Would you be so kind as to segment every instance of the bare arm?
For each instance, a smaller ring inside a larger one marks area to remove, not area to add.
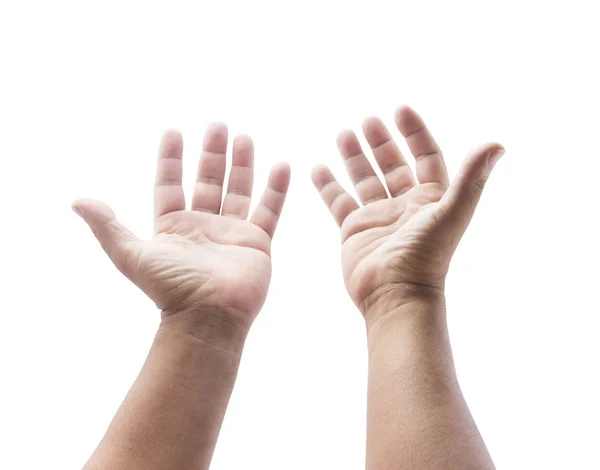
[[[405,292],[402,297],[390,298],[368,313],[374,320],[368,326],[369,370],[367,435],[367,468],[380,469],[413,468],[475,469],[480,470],[494,468],[481,436],[465,402],[456,377],[446,323],[445,300],[442,292]]]
[[[182,185],[182,137],[176,130],[165,133],[160,147],[155,190],[155,235],[150,241],[140,239],[119,222],[110,208],[101,202],[90,200],[75,201],[73,208],[87,223],[116,267],[151,298],[162,312],[162,321],[146,361],[138,377],[111,424],[104,438],[86,466],[87,470],[155,470],[208,469],[224,415],[235,380],[246,335],[266,299],[271,273],[271,242],[285,198],[290,178],[289,166],[280,164],[273,168],[260,203],[248,219],[253,182],[253,143],[246,135],[236,138],[233,144],[232,163],[226,195],[222,198],[229,131],[223,124],[213,124],[207,129],[190,211],[186,209]]]
[[[368,333],[369,361],[367,469],[378,470],[403,468],[454,469],[490,469],[493,464],[466,405],[457,382],[446,326],[444,293],[445,279],[452,255],[473,214],[487,178],[504,149],[498,144],[487,144],[474,151],[466,160],[458,176],[450,183],[441,151],[420,116],[409,107],[400,107],[396,113],[396,123],[416,161],[414,174],[383,122],[377,118],[368,118],[363,125],[363,130],[374,157],[385,178],[385,186],[377,176],[353,131],[343,131],[338,138],[338,146],[362,206],[341,187],[327,167],[317,166],[313,172],[313,182],[341,229],[343,275],[348,292],[365,318]]]
[[[86,470],[120,469],[179,469],[183,468],[208,469],[227,406],[235,381],[247,329],[247,325],[224,322],[222,313],[200,312],[180,312],[163,319],[146,361],[138,377],[115,416],[104,438],[85,467]],[[201,322],[196,321],[199,314]]]

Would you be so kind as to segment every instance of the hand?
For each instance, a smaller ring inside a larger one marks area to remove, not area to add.
[[[224,124],[212,124],[206,132],[191,209],[186,211],[182,182],[182,138],[179,132],[169,131],[164,134],[159,153],[155,193],[155,236],[150,240],[139,239],[115,218],[113,211],[105,204],[91,200],[74,201],[73,208],[90,226],[105,251],[119,270],[146,293],[166,315],[184,310],[200,310],[204,308],[230,313],[245,321],[252,322],[262,306],[267,294],[271,271],[270,245],[284,202],[290,179],[290,170],[288,164],[278,164],[271,171],[267,187],[260,203],[247,222],[253,183],[253,143],[249,137],[239,136],[233,141],[232,164],[226,196],[221,204],[226,162],[228,131]]]
[[[472,216],[492,167],[504,152],[503,146],[495,143],[486,144],[475,151],[466,159],[458,176],[450,185],[442,154],[420,116],[409,107],[402,107],[397,110],[395,118],[397,127],[405,138],[416,161],[417,184],[406,161],[383,123],[378,118],[369,118],[362,124],[365,137],[384,176],[389,192],[389,196],[365,155],[355,134],[351,131],[343,131],[338,138],[338,147],[346,165],[347,170],[362,203],[362,207],[341,187],[326,166],[315,167],[312,176],[314,183],[341,229],[343,274],[348,292],[365,316],[371,306],[392,294],[404,296],[408,293],[424,293],[432,291],[443,291],[445,278],[451,257]]]

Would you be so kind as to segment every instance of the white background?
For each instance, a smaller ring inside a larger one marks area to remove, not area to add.
[[[377,1],[229,2],[3,1],[0,5],[0,240],[1,293],[0,352],[0,469],[79,469],[94,449],[143,362],[160,317],[151,302],[114,269],[83,222],[69,210],[72,199],[85,195],[109,202],[123,222],[141,236],[151,236],[155,154],[162,129],[175,126],[184,132],[187,187],[191,189],[204,128],[212,120],[226,120],[232,133],[249,132],[256,141],[257,197],[272,163],[283,159],[292,163],[292,182],[288,202],[274,242],[274,276],[269,297],[248,339],[238,380],[214,458],[213,469],[359,469],[364,467],[366,346],[362,319],[347,296],[340,274],[338,229],[310,183],[310,167],[319,162],[330,164],[347,188],[349,182],[335,148],[335,133],[345,126],[358,129],[364,116],[376,113],[392,126],[394,107],[407,102],[423,115],[444,151],[452,174],[469,148],[492,139],[502,142],[508,151],[493,173],[477,214],[454,259],[447,288],[452,343],[463,391],[499,469],[600,469],[597,450],[599,413],[598,270],[598,227],[599,33],[591,2]]]

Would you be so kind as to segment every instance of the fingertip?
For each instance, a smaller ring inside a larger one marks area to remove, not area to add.
[[[233,142],[233,165],[240,166],[249,167],[253,166],[254,160],[254,145],[252,139],[247,134],[241,134],[236,136]]]
[[[97,204],[101,204],[100,201],[94,200],[96,199],[86,198],[78,198],[72,202],[71,207],[74,211],[79,212],[80,212],[86,208],[86,207],[93,206]]]
[[[396,119],[401,119],[412,116],[412,115],[417,114],[416,113],[412,107],[406,104],[402,104],[397,107],[395,111],[395,115]]]
[[[272,168],[270,174],[269,182],[269,186],[277,191],[282,192],[286,192],[289,186],[290,181],[291,177],[291,168],[289,162],[283,161],[275,164]]]
[[[225,123],[221,122],[212,122],[207,127],[205,134],[203,147],[205,151],[213,153],[224,153],[226,152],[228,137],[228,129]]]
[[[502,156],[505,152],[504,146],[497,142],[491,142],[482,145],[472,150],[464,160],[462,167],[458,174],[442,198],[441,203],[441,207],[449,214],[463,220],[464,228],[468,224],[473,214],[495,164]]]
[[[328,167],[326,165],[322,164],[317,164],[312,167],[311,171],[311,175],[314,176],[324,173],[328,172],[330,171]]]
[[[74,201],[71,206],[74,212],[87,221],[90,220],[94,220],[102,223],[114,219],[115,215],[112,209],[106,204],[97,200],[86,198],[81,198]]]
[[[364,134],[367,141],[371,147],[377,147],[382,144],[390,140],[391,136],[385,125],[381,119],[374,116],[369,117],[365,118],[362,124],[362,129]]]
[[[285,173],[291,174],[291,167],[288,161],[281,161],[276,163],[273,166],[273,171]]]
[[[234,145],[235,145],[241,148],[245,148],[253,146],[253,140],[248,134],[242,133],[236,136],[234,140]]]
[[[314,184],[319,190],[328,182],[332,179],[332,175],[331,171],[327,166],[322,164],[318,164],[313,167],[311,171],[311,178]]]
[[[81,207],[80,200],[76,200],[72,202],[71,207],[72,211],[76,213],[78,216],[82,217],[82,212]]]
[[[406,137],[416,132],[424,127],[424,122],[418,113],[414,109],[407,105],[401,105],[396,109],[394,117],[396,125],[404,137]]]
[[[181,133],[179,130],[172,128],[164,130],[162,135],[160,144],[159,158],[181,158],[183,150],[183,138]]]
[[[492,167],[499,161],[501,157],[505,154],[506,150],[502,144],[495,142],[490,144],[490,150],[488,158],[488,164]]]
[[[488,174],[505,152],[505,148],[499,143],[495,142],[491,142],[482,145],[474,149],[465,159],[463,165],[463,173],[476,178],[479,174]]]
[[[362,153],[360,143],[356,135],[352,130],[348,129],[344,129],[337,134],[336,143],[339,150],[343,157],[348,158],[352,156],[358,155]]]
[[[369,129],[383,125],[382,121],[379,117],[375,116],[368,116],[362,120],[362,129],[364,130]]]
[[[336,143],[338,143],[338,145],[342,142],[346,141],[354,136],[354,132],[350,129],[343,129],[338,132],[338,133],[336,137]]]
[[[229,134],[228,133],[228,128],[226,123],[222,121],[213,121],[208,124],[206,131],[212,133],[216,134],[220,134],[221,136]]]
[[[182,135],[181,133],[178,129],[174,128],[168,128],[163,131],[162,138],[163,141],[178,141],[182,140]]]

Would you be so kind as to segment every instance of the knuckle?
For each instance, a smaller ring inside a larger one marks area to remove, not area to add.
[[[476,189],[479,192],[483,191],[487,181],[487,177],[483,176],[481,176],[473,181],[473,185]]]

